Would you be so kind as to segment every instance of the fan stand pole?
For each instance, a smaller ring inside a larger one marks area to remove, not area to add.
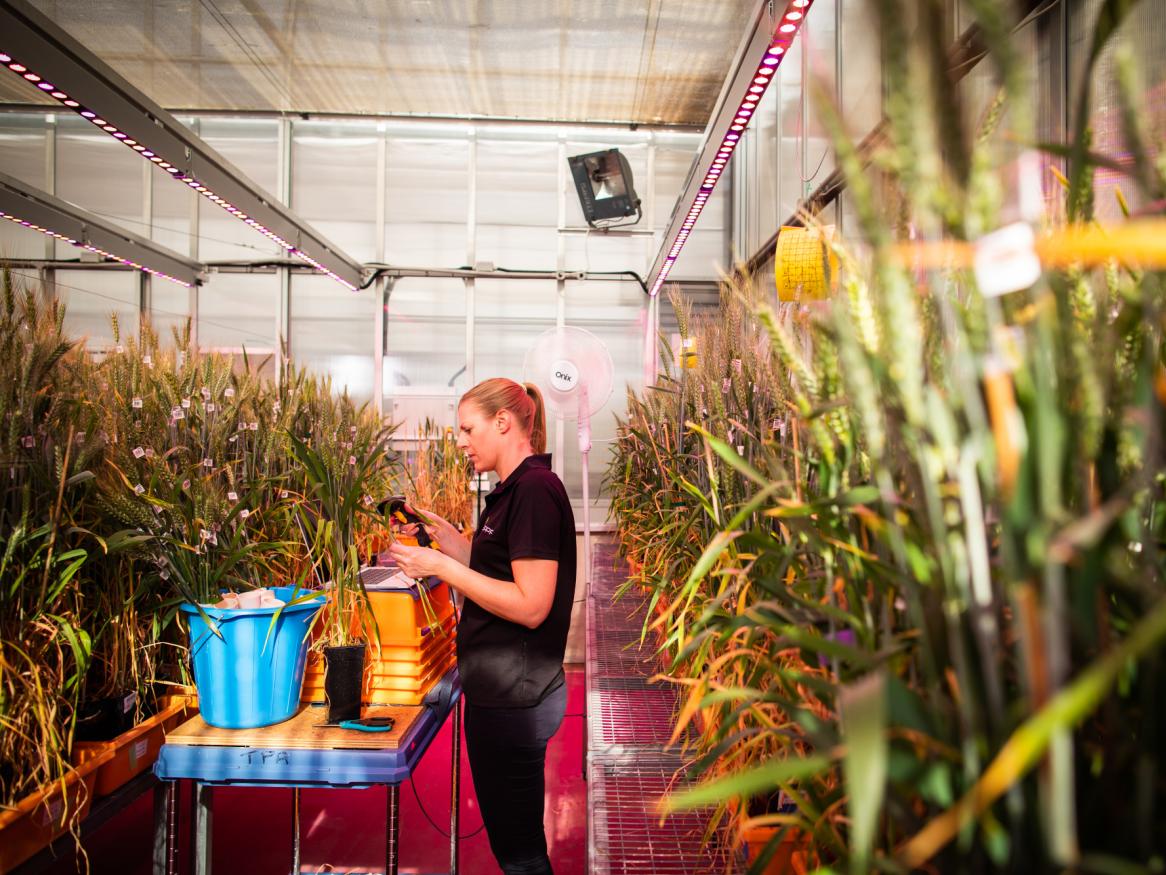
[[[589,485],[589,453],[592,445],[591,434],[588,385],[584,382],[579,385],[579,405],[577,418],[578,436],[578,444],[581,456],[584,536],[584,567],[585,597],[589,597],[592,580],[591,535]]]
[[[584,571],[585,589],[584,596],[589,598],[592,580],[591,541],[590,507],[589,492],[589,450],[581,453],[582,483],[583,513],[584,545]]]

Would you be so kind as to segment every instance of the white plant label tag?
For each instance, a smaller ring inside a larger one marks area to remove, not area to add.
[[[253,432],[258,432],[258,425],[259,425],[257,421],[253,422],[250,422],[248,426],[249,430]]]
[[[351,466],[355,466],[357,461],[355,456],[351,455],[348,458],[348,464]]]
[[[24,448],[29,449],[33,448],[35,445],[35,437],[32,435],[27,435],[22,437],[22,444]]]
[[[986,297],[998,297],[1008,293],[1028,288],[1035,284],[1041,276],[1041,264],[1035,250],[1035,236],[1031,226],[1026,223],[1018,222],[985,235],[976,241],[973,262],[974,274],[981,293]]]
[[[138,397],[134,397],[131,402],[132,408],[137,409],[143,409],[143,402],[142,398]]]
[[[227,387],[224,393],[226,397],[231,398],[235,396],[235,389],[232,387]]]
[[[131,691],[124,696],[122,702],[122,707],[123,713],[128,713],[135,707],[137,700],[137,695],[136,691]]]
[[[569,392],[575,389],[578,384],[579,370],[572,361],[564,359],[554,361],[551,367],[551,385],[557,390],[563,392]]]
[[[202,459],[202,466],[206,468],[213,468],[213,458],[206,458]]]
[[[145,488],[139,483],[134,486],[134,492],[139,495],[144,494]]]
[[[152,365],[152,359],[151,355],[146,354],[148,355],[144,355],[142,360],[144,364]]]
[[[131,769],[135,767],[137,763],[146,757],[148,752],[149,738],[144,738],[134,743],[131,750]]]
[[[133,449],[132,453],[135,458],[139,459],[143,458],[146,454],[144,449],[140,446]]]
[[[251,513],[249,509],[244,508],[240,510],[239,515],[241,519],[245,520],[249,517]]]
[[[216,405],[208,401],[205,405],[205,411],[209,413],[213,413],[216,409]]]
[[[233,491],[228,491],[227,496],[228,500],[234,502],[238,501],[238,497],[237,493]]]
[[[191,405],[191,398],[186,397],[181,400],[181,407],[184,409],[189,409]]]
[[[153,448],[147,447],[145,450],[145,458],[151,459],[155,457],[155,452]]]

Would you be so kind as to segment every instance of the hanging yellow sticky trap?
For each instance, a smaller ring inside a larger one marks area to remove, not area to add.
[[[785,302],[798,302],[824,299],[837,283],[838,265],[837,258],[826,242],[833,238],[834,225],[819,227],[782,226],[778,236],[775,257],[775,278],[778,300]]]
[[[681,348],[680,357],[682,367],[688,369],[695,369],[698,364],[698,356],[696,348],[695,338],[690,337],[683,339]]]

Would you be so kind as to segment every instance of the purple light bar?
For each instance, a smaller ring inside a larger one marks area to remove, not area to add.
[[[357,287],[343,279],[298,248],[291,248],[292,254],[298,257],[333,279],[346,287],[351,291],[358,291]]]
[[[295,246],[257,221],[247,216],[193,177],[184,173],[180,166],[172,163],[131,138],[94,112],[70,97],[67,93],[44,81],[42,77],[14,59],[9,53],[0,50],[0,63],[21,77],[35,84],[64,106],[72,110],[119,142],[127,146],[165,171],[189,185],[193,189],[283,248],[297,255],[322,272],[354,291],[356,287],[303,253],[298,251]],[[164,274],[157,273],[161,277],[185,285],[189,285]],[[119,261],[123,260],[103,252],[99,253]],[[129,262],[122,262],[135,267],[140,267]],[[155,273],[147,268],[140,268]]]
[[[756,107],[774,77],[789,45],[804,19],[813,0],[791,0],[752,78],[749,86],[709,167],[680,228],[673,239],[657,275],[651,283],[649,294],[654,296],[658,294],[710,196],[742,135],[747,128]]]
[[[152,275],[175,283],[186,288],[190,288],[191,284],[133,261],[125,259],[94,246],[85,244],[49,229],[0,210],[0,219],[6,219],[16,224],[44,234],[75,246],[98,254],[133,268],[144,271]]]

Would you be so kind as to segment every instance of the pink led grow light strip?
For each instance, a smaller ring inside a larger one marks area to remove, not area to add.
[[[659,293],[719,179],[749,123],[763,95],[775,76],[778,68],[798,31],[813,0],[792,0],[771,37],[768,47],[756,68],[751,81],[722,139],[720,146],[706,171],[702,182],[675,236],[668,242],[669,248],[656,276],[651,279],[649,293],[652,297]]]
[[[133,139],[103,118],[96,112],[73,99],[64,91],[57,88],[27,66],[15,59],[8,52],[0,51],[0,63],[91,123],[101,130],[188,185],[197,192],[293,254],[351,290],[356,291],[357,287],[323,266],[316,260],[230,203],[193,177],[185,174],[181,168],[153,152],[145,145]]]
[[[6,219],[16,224],[44,234],[134,268],[190,289],[191,284],[162,272],[133,261],[126,259],[97,247],[66,236],[34,223],[0,210],[0,219]]]

